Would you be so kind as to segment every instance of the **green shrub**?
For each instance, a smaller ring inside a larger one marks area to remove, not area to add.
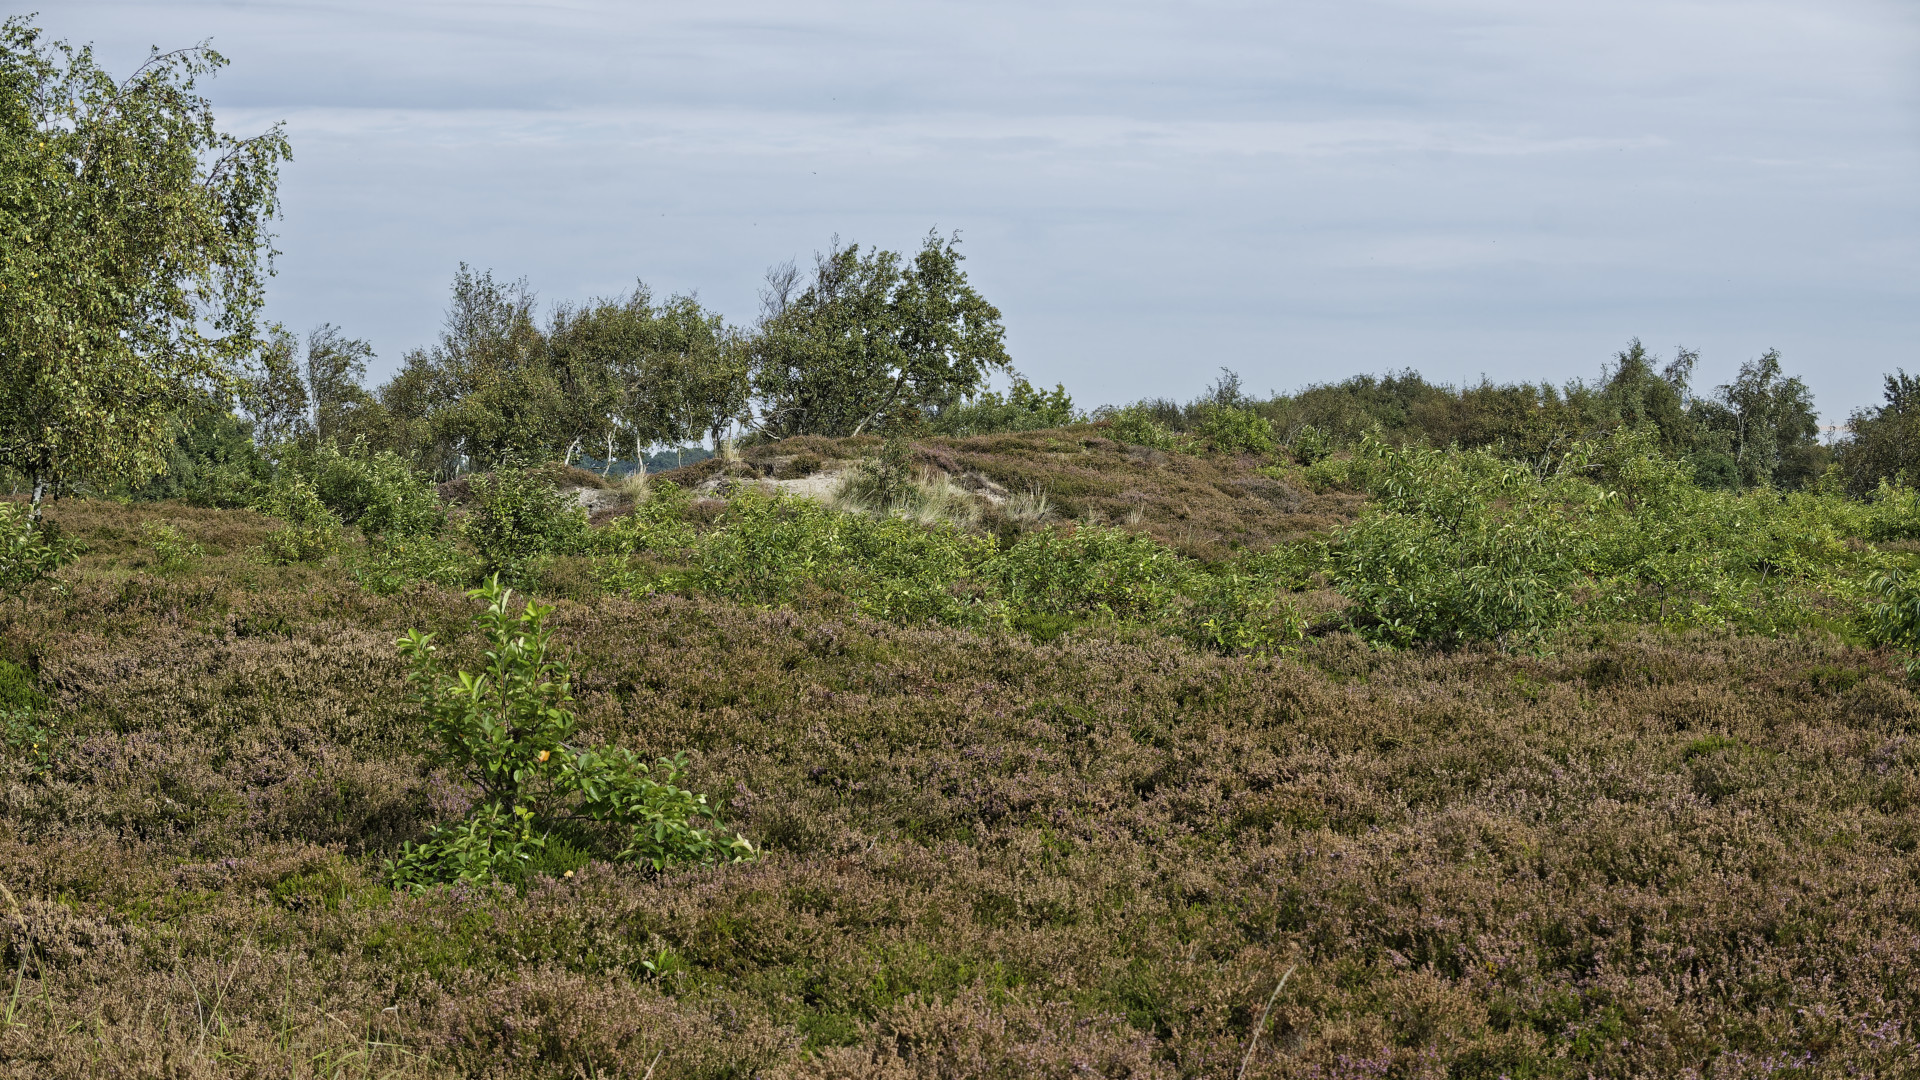
[[[1288,448],[1297,463],[1303,466],[1311,466],[1331,456],[1333,449],[1332,439],[1314,426],[1310,424],[1302,426],[1294,436]]]
[[[367,452],[363,443],[356,443],[347,453],[327,442],[303,463],[322,502],[347,524],[356,526],[367,536],[416,537],[436,534],[446,526],[448,516],[431,481],[411,468],[403,458],[389,451]]]
[[[448,539],[431,536],[376,535],[370,538],[364,555],[354,562],[351,573],[362,588],[378,595],[391,595],[422,581],[447,587],[463,585],[474,579],[475,562]]]
[[[1892,541],[1920,539],[1920,489],[1883,480],[1867,505],[1861,530],[1863,538],[1875,541]]]
[[[932,433],[950,436],[967,436],[1058,428],[1077,422],[1081,418],[1063,385],[1058,385],[1051,391],[1036,390],[1026,378],[1016,376],[1006,396],[990,391],[971,402],[951,406],[940,411],[929,423]]]
[[[340,545],[341,521],[323,504],[312,483],[288,470],[276,478],[264,502],[258,509],[282,522],[282,526],[268,537],[263,546],[266,556],[278,565],[322,560],[337,553]]]
[[[1289,651],[1305,638],[1305,620],[1273,581],[1236,566],[1218,574],[1198,575],[1185,616],[1186,637],[1200,647],[1229,655],[1271,656]]]
[[[78,558],[78,547],[63,537],[56,523],[44,519],[34,520],[30,507],[12,502],[0,502],[0,595],[16,594],[54,574],[58,569]]]
[[[526,578],[533,562],[545,556],[572,553],[584,547],[589,533],[586,510],[556,488],[549,478],[538,470],[504,467],[489,475],[477,475],[470,480],[475,502],[465,521],[464,533],[484,561],[486,570],[515,581]]]
[[[1271,422],[1252,409],[1227,405],[1208,404],[1201,407],[1197,433],[1211,444],[1215,450],[1226,453],[1271,454],[1276,448]]]
[[[650,484],[648,498],[633,511],[592,532],[586,545],[587,550],[598,554],[618,556],[641,554],[681,555],[694,545],[696,534],[693,526],[685,518],[690,499],[685,491],[668,480]]]
[[[187,568],[206,553],[201,546],[186,539],[176,526],[148,520],[142,524],[142,536],[154,553],[156,566],[164,573],[177,573]]]
[[[1562,490],[1538,483],[1532,472],[1481,452],[1444,452],[1419,448],[1397,449],[1368,437],[1349,463],[1349,475],[1373,494],[1376,502],[1361,519],[1338,532],[1329,549],[1328,574],[1352,604],[1357,629],[1368,638],[1390,644],[1443,644],[1537,632],[1560,623],[1572,612],[1582,569],[1581,532]]]
[[[1158,421],[1148,409],[1137,404],[1120,410],[1112,415],[1108,422],[1108,435],[1117,441],[1172,452],[1192,452],[1194,440],[1176,433]]]
[[[487,668],[480,673],[448,672],[439,662],[432,635],[410,630],[398,646],[411,665],[409,680],[425,713],[433,763],[452,769],[481,793],[464,821],[436,826],[423,843],[406,845],[387,865],[387,876],[397,886],[521,877],[559,845],[590,850],[612,860],[664,868],[673,864],[737,861],[755,856],[753,846],[741,836],[724,834],[706,797],[682,788],[686,758],[663,758],[650,767],[625,749],[575,748],[570,670],[556,653],[545,621],[552,609],[530,602],[515,612],[511,592],[495,578],[468,594],[488,604],[474,622],[488,637]]]
[[[1185,561],[1170,549],[1148,537],[1105,527],[1083,525],[1061,529],[1050,529],[1024,534],[996,562],[994,572],[1007,604],[1020,614],[1105,614],[1123,617],[1154,616],[1169,608],[1187,574]]]
[[[1905,668],[1910,678],[1920,676],[1920,582],[1916,582],[1910,574],[1898,569],[1887,569],[1874,574],[1869,579],[1869,587],[1881,599],[1868,610],[1869,636],[1875,643],[1893,647],[1906,652]]]
[[[874,456],[862,460],[843,482],[837,496],[841,501],[866,510],[882,513],[909,507],[915,488],[911,446],[904,438],[889,438]]]

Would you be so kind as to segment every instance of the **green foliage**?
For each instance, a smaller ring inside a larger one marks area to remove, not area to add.
[[[339,519],[322,501],[313,484],[303,477],[289,471],[276,478],[265,500],[259,507],[260,511],[280,520],[283,525],[268,537],[263,546],[270,561],[280,564],[321,561],[337,553],[340,547],[342,526]]]
[[[430,535],[410,536],[379,534],[369,538],[365,554],[350,567],[354,578],[365,589],[378,595],[390,595],[422,582],[448,587],[461,586],[473,580],[476,569],[474,560],[463,552],[451,540]]]
[[[37,500],[46,486],[87,478],[140,481],[161,471],[173,438],[170,422],[177,411],[195,405],[207,383],[222,384],[258,343],[256,321],[271,257],[267,223],[277,211],[277,166],[290,152],[279,128],[246,140],[221,132],[196,84],[226,62],[205,46],[155,54],[126,80],[116,79],[97,65],[90,49],[43,43],[28,18],[15,16],[0,24],[0,244],[0,356],[0,462],[30,478]]]
[[[0,747],[6,752],[6,756],[24,765],[26,773],[31,776],[43,776],[51,770],[56,761],[59,737],[57,733],[43,724],[39,715],[33,709],[0,707]]]
[[[1349,460],[1312,466],[1307,475],[1367,491],[1375,503],[1359,521],[1335,534],[1328,546],[1328,574],[1353,603],[1356,628],[1377,641],[1449,645],[1473,639],[1531,637],[1579,616],[1592,620],[1644,620],[1676,625],[1736,625],[1771,630],[1820,620],[1809,606],[1818,594],[1844,594],[1862,559],[1845,545],[1870,518],[1860,505],[1830,493],[1800,492],[1787,497],[1702,491],[1689,467],[1660,453],[1657,431],[1625,428],[1595,442],[1577,443],[1544,475],[1486,452],[1396,449],[1370,439]]]
[[[407,845],[387,866],[388,878],[399,886],[521,877],[563,830],[614,860],[661,868],[682,863],[713,863],[753,858],[755,850],[743,837],[724,835],[706,798],[679,786],[686,772],[686,757],[664,758],[650,767],[622,748],[575,748],[570,670],[556,653],[545,621],[552,609],[529,602],[517,612],[498,577],[468,594],[488,605],[474,621],[488,638],[487,668],[477,674],[443,668],[431,635],[411,629],[398,646],[411,665],[409,680],[426,715],[434,763],[451,769],[481,793],[473,810],[461,822],[436,826],[425,842]]]
[[[1307,625],[1295,607],[1272,578],[1236,565],[1218,573],[1199,575],[1190,595],[1192,601],[1185,613],[1186,637],[1200,647],[1230,655],[1270,656],[1288,652],[1305,639]]]
[[[1860,533],[1866,539],[1877,541],[1892,541],[1920,539],[1920,489],[1882,479],[1867,505]]]
[[[534,469],[503,467],[488,475],[476,475],[469,480],[475,501],[462,527],[466,538],[480,554],[487,570],[513,580],[525,579],[535,561],[547,556],[576,552],[587,542],[588,522],[586,511],[557,489],[546,473]]]
[[[943,523],[926,527],[905,519],[838,512],[812,500],[743,493],[732,500],[719,527],[700,539],[686,583],[707,592],[749,602],[774,603],[791,600],[812,586],[837,590],[864,613],[897,622],[938,621],[958,625],[980,625],[989,614],[973,581],[993,556],[992,540]]]
[[[1251,408],[1215,404],[1203,407],[1196,430],[1197,435],[1209,442],[1215,450],[1225,453],[1270,454],[1276,449],[1271,422]]]
[[[884,512],[905,505],[912,496],[915,479],[911,444],[903,437],[896,436],[887,439],[876,454],[861,461],[842,487],[842,497],[855,504]]]
[[[1310,466],[1328,458],[1333,452],[1332,440],[1317,428],[1309,423],[1300,427],[1287,446],[1298,465]]]
[[[588,544],[589,550],[602,554],[620,556],[643,554],[681,554],[693,546],[697,534],[685,517],[690,498],[686,492],[671,482],[656,482],[650,485],[647,500],[629,514],[619,518],[592,533]]]
[[[1174,432],[1157,419],[1150,410],[1135,404],[1115,412],[1108,419],[1107,432],[1110,437],[1122,442],[1170,452],[1191,452],[1194,448],[1193,440]]]
[[[165,456],[164,472],[129,489],[131,496],[141,500],[177,499],[201,507],[236,508],[252,506],[266,497],[274,467],[255,444],[252,424],[209,402],[202,407],[190,408],[174,418],[174,436]]]
[[[154,553],[156,565],[164,573],[177,573],[186,569],[206,553],[199,544],[187,540],[176,526],[155,521],[147,521],[142,524],[142,537]]]
[[[30,670],[10,661],[0,660],[0,709],[29,710],[45,707],[46,699],[39,689],[37,681]]]
[[[324,443],[301,463],[322,502],[346,524],[358,526],[365,536],[415,537],[436,535],[447,524],[447,514],[430,479],[414,471],[404,458],[390,451],[368,452],[363,441],[355,444],[345,452],[332,442]]]
[[[1015,375],[1008,393],[1004,396],[995,391],[988,391],[971,400],[942,409],[928,425],[933,433],[951,436],[967,436],[1006,432],[1048,429],[1066,426],[1082,419],[1063,385],[1058,385],[1051,391],[1036,390],[1026,378]]]
[[[1868,580],[1869,588],[1880,598],[1868,611],[1869,636],[1875,643],[1897,648],[1907,653],[1905,667],[1910,678],[1920,677],[1920,583],[1907,571],[1889,568],[1873,574]]]
[[[1903,369],[1884,377],[1883,402],[1877,406],[1856,410],[1849,419],[1846,438],[1838,445],[1836,456],[1849,491],[1858,496],[1868,496],[1885,482],[1912,487],[1920,484],[1920,376],[1910,376]]]
[[[1375,507],[1330,543],[1328,574],[1353,604],[1359,631],[1376,640],[1397,644],[1420,642],[1447,645],[1467,640],[1530,633],[1557,624],[1572,610],[1581,557],[1562,491],[1537,482],[1531,472],[1483,453],[1453,453],[1420,449],[1399,450],[1369,438],[1355,454],[1353,470],[1376,498]]]
[[[967,283],[955,239],[930,234],[911,263],[895,252],[836,246],[818,259],[813,281],[795,297],[797,274],[778,274],[760,331],[751,343],[755,388],[764,400],[763,429],[777,436],[801,434],[846,435],[877,429],[905,415],[936,414],[975,395],[991,371],[1009,367],[1000,313]]]
[[[1020,537],[997,561],[993,571],[1007,603],[1018,611],[1052,615],[1111,615],[1125,617],[1155,617],[1169,608],[1189,573],[1185,560],[1153,539],[1117,529],[1082,524],[1076,527],[1032,532]]]
[[[11,502],[0,502],[0,596],[19,593],[34,584],[46,579],[78,556],[77,546],[63,537],[57,524],[43,519],[36,519],[30,507]]]

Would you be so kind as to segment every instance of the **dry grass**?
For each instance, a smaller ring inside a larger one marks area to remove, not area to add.
[[[359,592],[333,567],[263,567],[243,555],[269,525],[246,513],[62,502],[52,513],[92,547],[67,589],[0,605],[0,657],[32,670],[59,740],[45,759],[9,745],[0,773],[0,960],[0,1074],[15,1076],[623,1076],[1232,1077],[1252,1047],[1247,1077],[1711,1077],[1900,1075],[1914,1058],[1912,957],[1920,946],[1920,706],[1885,656],[1833,641],[1640,634],[1566,642],[1555,655],[1378,653],[1336,634],[1279,663],[1197,655],[1157,637],[1077,636],[1051,644],[667,597],[562,601],[555,621],[577,660],[584,735],[651,755],[686,747],[696,779],[769,854],[759,864],[656,876],[599,866],[519,892],[464,889],[395,896],[379,885],[379,858],[465,797],[424,767],[392,640],[408,625],[438,632],[455,660],[475,661],[466,598],[429,587],[386,599]],[[166,519],[210,554],[166,579],[128,565],[146,519]]]

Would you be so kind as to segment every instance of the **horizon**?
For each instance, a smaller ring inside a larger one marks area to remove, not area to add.
[[[1702,352],[1695,383],[1708,390],[1771,347],[1811,386],[1825,426],[1879,400],[1882,376],[1920,361],[1920,12],[1888,1],[1576,5],[1549,11],[1509,2],[1074,7],[824,4],[799,13],[753,1],[692,13],[601,4],[162,3],[78,0],[36,19],[48,37],[88,44],[120,76],[147,52],[209,40],[232,64],[205,86],[223,129],[244,134],[285,119],[296,157],[283,171],[278,271],[266,312],[298,333],[328,321],[376,346],[375,382],[436,336],[456,263],[528,280],[544,307],[649,283],[659,294],[694,292],[736,324],[751,320],[764,268],[844,240],[909,251],[930,228],[961,231],[968,275],[1004,315],[1014,365],[1037,385],[1065,384],[1082,407],[1197,394],[1222,366],[1262,393],[1411,368],[1437,384],[1592,380],[1629,339]]]

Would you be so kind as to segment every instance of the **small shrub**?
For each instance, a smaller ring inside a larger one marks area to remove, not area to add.
[[[885,441],[877,454],[864,460],[842,481],[836,500],[854,508],[885,513],[909,505],[913,493],[914,479],[911,445],[903,438],[891,438]]]
[[[1015,376],[1007,396],[991,391],[982,394],[975,401],[954,405],[940,411],[930,422],[930,430],[938,435],[967,436],[1057,428],[1082,420],[1064,386],[1059,384],[1051,391],[1036,390],[1026,378]]]
[[[330,442],[315,452],[306,464],[321,501],[347,524],[358,526],[364,535],[410,537],[436,534],[446,526],[448,516],[431,481],[413,470],[404,459],[389,451],[367,452],[363,443],[357,443],[346,453]]]
[[[154,553],[156,566],[163,573],[171,574],[184,570],[206,553],[201,546],[186,539],[176,526],[155,521],[142,522],[143,538]]]
[[[79,556],[78,548],[62,536],[56,522],[33,518],[29,507],[11,502],[0,502],[0,595],[17,594],[34,584],[47,578]]]
[[[1898,569],[1886,569],[1869,576],[1869,588],[1881,599],[1868,610],[1869,637],[1876,643],[1893,647],[1906,653],[1905,668],[1909,678],[1920,678],[1920,582],[1916,582],[1910,574]]]
[[[432,536],[376,535],[369,540],[365,553],[352,567],[351,574],[363,589],[378,595],[391,595],[422,581],[447,587],[464,585],[474,579],[474,561],[449,540]]]
[[[1118,441],[1170,452],[1192,452],[1194,446],[1193,439],[1177,434],[1157,420],[1152,412],[1140,405],[1133,405],[1114,413],[1108,423],[1108,435]]]
[[[659,554],[682,554],[694,544],[696,533],[686,515],[690,499],[685,491],[668,480],[652,485],[649,497],[633,511],[592,532],[585,546],[590,551],[603,555],[624,556],[646,553]]]
[[[774,474],[774,478],[785,480],[805,478],[819,472],[824,465],[823,460],[817,455],[809,453],[800,453],[780,463],[776,468]]]
[[[1309,424],[1302,426],[1294,436],[1288,448],[1297,463],[1302,466],[1310,466],[1331,456],[1333,450],[1332,439],[1313,425]]]
[[[1191,605],[1185,613],[1187,637],[1202,648],[1231,655],[1271,656],[1289,651],[1305,638],[1305,621],[1273,582],[1235,567],[1222,574],[1204,576],[1193,593]]]
[[[313,485],[306,479],[287,471],[275,480],[261,511],[282,521],[282,527],[269,535],[263,546],[269,559],[279,565],[323,560],[337,553],[340,545],[341,521],[323,503]]]
[[[573,553],[581,548],[588,539],[588,519],[585,510],[556,488],[545,475],[535,470],[503,467],[490,475],[475,476],[470,484],[476,501],[464,524],[465,535],[482,557],[487,570],[511,580],[524,580],[535,560],[544,556]]]
[[[1148,537],[1100,526],[1083,525],[1067,529],[1051,529],[1025,534],[1000,557],[994,569],[1007,603],[1017,611],[1044,614],[1101,614],[1127,617],[1157,614],[1169,607],[1186,573],[1185,563],[1176,553]]]
[[[474,622],[488,637],[487,668],[478,674],[443,669],[432,636],[411,629],[398,646],[411,665],[409,680],[426,715],[434,764],[451,769],[482,793],[463,821],[436,826],[424,842],[406,845],[385,870],[393,884],[409,887],[451,881],[517,880],[549,857],[549,849],[564,846],[597,852],[614,861],[645,864],[657,870],[674,864],[740,861],[756,854],[744,837],[724,834],[707,799],[679,786],[686,771],[686,757],[664,758],[649,766],[624,749],[578,748],[571,741],[576,726],[568,664],[556,654],[545,620],[553,609],[530,602],[516,612],[511,592],[495,578],[468,594],[488,604]]]
[[[1276,448],[1271,422],[1251,408],[1209,404],[1201,408],[1197,431],[1200,436],[1210,442],[1215,450],[1226,453],[1271,454]]]

